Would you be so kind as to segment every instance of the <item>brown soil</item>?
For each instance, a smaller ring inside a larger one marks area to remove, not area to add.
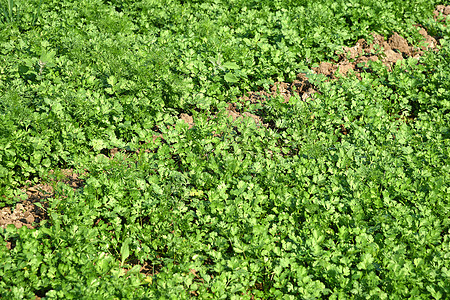
[[[189,129],[190,129],[195,125],[194,122],[193,117],[185,113],[184,113],[180,115],[180,119],[181,119],[189,125]]]
[[[361,73],[365,68],[360,66],[370,61],[382,61],[388,70],[392,70],[392,66],[399,60],[411,57],[419,59],[425,50],[436,49],[439,43],[435,37],[429,36],[425,29],[417,25],[426,45],[420,48],[409,45],[406,39],[395,33],[387,39],[378,34],[373,34],[373,42],[371,43],[363,39],[358,40],[354,47],[344,47],[336,62],[323,62],[311,69],[317,74],[322,74],[332,79],[353,73],[357,78],[361,78]],[[63,175],[62,179],[23,188],[27,196],[27,200],[19,202],[15,208],[5,207],[0,210],[0,228],[12,224],[19,228],[23,226],[34,228],[38,226],[39,222],[47,217],[45,210],[46,205],[44,200],[54,196],[53,185],[58,181],[64,182],[75,189],[82,187],[84,183],[72,169],[62,170]],[[314,94],[318,92],[302,72],[292,83],[282,82],[276,82],[268,92],[262,89],[258,91],[249,93],[238,99],[241,102],[249,102],[253,104],[262,104],[272,97],[283,97],[285,103],[289,101],[291,97],[295,95],[304,101],[314,101]],[[239,121],[246,117],[253,119],[258,126],[268,126],[261,117],[248,112],[240,112],[236,105],[230,103],[226,111],[233,121]],[[435,20],[444,23],[450,13],[450,6],[438,5],[434,13]],[[188,124],[190,129],[196,126],[193,117],[183,112],[179,118]],[[110,159],[120,150],[116,148],[109,151]],[[157,140],[163,140],[163,134],[153,136],[153,143]],[[42,208],[34,204],[42,201]],[[347,134],[344,127],[343,132]]]
[[[391,72],[393,66],[397,61],[411,57],[415,58],[419,60],[424,51],[432,49],[436,50],[439,43],[435,38],[429,35],[425,29],[417,25],[419,32],[423,37],[424,45],[420,48],[409,45],[406,39],[397,33],[395,33],[386,40],[383,36],[374,33],[372,43],[360,38],[354,47],[343,47],[342,52],[338,57],[338,60],[334,62],[323,62],[312,68],[314,73],[325,75],[331,79],[335,79],[340,76],[345,76],[353,74],[361,80],[361,73],[364,72],[366,63],[370,61],[381,61]],[[303,73],[300,73],[292,83],[284,82],[277,82],[270,88],[269,92],[264,90],[248,92],[248,94],[238,99],[241,103],[248,101],[253,104],[262,104],[269,98],[282,96],[285,102],[289,102],[290,98],[295,95],[304,101],[314,101],[314,94],[318,92],[316,88],[311,84]],[[262,118],[251,114],[239,112],[234,104],[230,104],[228,110],[234,121],[235,120],[246,115],[254,119],[257,124],[262,124],[267,127],[267,125]],[[435,12],[435,19],[446,18],[450,13],[450,6],[438,6]]]
[[[270,93],[263,90],[256,92],[249,92],[248,96],[244,96],[239,100],[248,101],[252,103],[261,103],[268,99],[272,97],[276,97],[281,96],[284,98],[284,103],[287,103],[292,96],[296,95],[300,97],[303,101],[307,101],[308,99],[312,99],[312,95],[317,92],[314,88],[309,82],[307,78],[303,73],[299,73],[296,80],[291,83],[283,82],[276,82],[270,89]]]
[[[35,223],[38,223],[42,220],[46,218],[45,210],[37,206],[31,201],[27,200],[17,204],[14,210],[8,207],[5,207],[0,210],[0,227],[5,228],[7,225],[12,224],[16,226],[16,228],[21,228],[23,225],[31,229],[34,228]]]
[[[383,36],[373,33],[373,42],[369,42],[363,39],[358,40],[355,46],[351,47],[343,47],[342,52],[338,57],[338,60],[334,62],[322,62],[317,66],[312,68],[314,73],[324,75],[331,79],[335,79],[340,76],[345,76],[353,74],[361,80],[361,73],[364,72],[366,63],[370,61],[381,61],[391,72],[393,65],[398,61],[410,57],[415,58],[419,60],[424,51],[431,49],[435,49],[438,45],[438,41],[427,33],[425,29],[417,26],[423,38],[425,45],[420,48],[409,45],[406,39],[395,33],[386,40]],[[292,83],[284,82],[276,82],[268,91],[263,90],[250,92],[237,100],[241,102],[249,102],[253,104],[263,104],[267,99],[280,96],[284,98],[284,103],[289,102],[290,98],[295,95],[304,101],[314,101],[314,94],[318,92],[316,88],[309,82],[305,74],[300,73]],[[261,117],[245,112],[241,112],[237,109],[235,104],[229,104],[227,111],[234,121],[245,116],[254,119],[256,123],[266,127],[268,126]],[[446,12],[450,11],[450,6],[441,9]],[[192,120],[189,124],[193,124]]]
[[[435,38],[429,35],[425,29],[417,25],[419,32],[423,37],[424,45],[420,48],[409,45],[406,39],[397,33],[395,33],[386,40],[384,37],[376,33],[372,34],[374,41],[370,43],[364,39],[360,39],[354,47],[343,47],[342,52],[338,57],[338,61],[334,62],[322,62],[317,66],[312,68],[314,73],[325,75],[331,79],[335,79],[340,76],[346,76],[352,73],[360,79],[366,63],[370,61],[380,61],[391,71],[393,65],[398,61],[410,57],[415,58],[419,60],[424,51],[432,49],[436,49],[439,43]],[[252,91],[238,99],[241,103],[248,101],[253,104],[262,104],[269,98],[282,96],[285,103],[289,102],[290,98],[295,95],[304,101],[314,100],[314,94],[318,92],[303,73],[300,73],[292,83],[284,82],[277,82],[270,88],[269,92],[262,89],[258,91]],[[253,119],[257,125],[268,126],[260,116],[246,112],[240,112],[234,103],[229,103],[226,113],[235,121],[248,117]],[[434,13],[435,19],[445,19],[450,13],[450,6],[438,5]],[[190,130],[195,124],[193,118],[189,115],[184,113],[179,117],[188,124]]]
[[[5,207],[0,210],[0,227],[5,228],[7,225],[12,224],[17,228],[25,226],[31,229],[39,226],[40,221],[48,218],[46,211],[47,204],[45,200],[55,195],[53,186],[58,182],[63,182],[71,187],[75,190],[83,186],[84,180],[80,179],[78,174],[74,173],[72,169],[65,169],[60,171],[62,179],[53,179],[46,183],[42,183],[27,187],[23,187],[21,190],[27,195],[27,199],[24,201],[18,202],[15,208],[9,207]],[[54,172],[50,172],[52,176]]]
[[[343,47],[343,53],[340,54],[337,62],[322,62],[316,67],[312,68],[315,73],[324,75],[334,79],[340,75],[346,76],[351,73],[355,74],[357,78],[361,78],[361,73],[366,63],[370,61],[380,61],[391,71],[393,65],[398,61],[410,57],[415,58],[419,60],[424,50],[435,49],[438,43],[435,38],[429,35],[424,29],[419,27],[419,33],[423,36],[425,44],[422,48],[415,47],[408,44],[407,40],[397,33],[395,33],[386,40],[384,37],[378,34],[373,34],[373,42],[370,43],[363,39],[358,40],[355,46],[351,47]]]
[[[447,6],[443,5],[438,5],[435,10],[434,12],[434,16],[435,20],[445,22],[447,18],[448,15],[450,15],[450,5]]]

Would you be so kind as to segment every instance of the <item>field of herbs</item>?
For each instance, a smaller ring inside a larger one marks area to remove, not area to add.
[[[448,1],[352,0],[76,0],[0,0],[0,299],[449,299],[450,293],[450,22]]]

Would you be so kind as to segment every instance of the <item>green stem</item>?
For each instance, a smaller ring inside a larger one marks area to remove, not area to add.
[[[13,18],[13,13],[14,1],[12,0],[8,0],[8,11],[6,15],[8,20],[8,22],[12,22]]]

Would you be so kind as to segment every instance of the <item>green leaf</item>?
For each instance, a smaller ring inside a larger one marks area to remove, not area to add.
[[[123,265],[125,261],[129,256],[129,248],[130,238],[126,238],[121,247],[120,254],[121,252],[121,265]]]
[[[232,73],[226,73],[224,77],[225,81],[227,81],[229,83],[235,83],[239,81],[239,79]]]
[[[54,59],[56,54],[56,51],[52,50],[51,51],[45,52],[44,51],[40,57],[40,59],[41,63],[46,64],[50,64],[54,63]]]
[[[222,65],[222,66],[228,69],[239,69],[239,66],[234,62],[227,62]]]
[[[95,151],[99,151],[107,147],[107,145],[104,140],[99,139],[95,139],[90,142],[90,143],[94,150]]]

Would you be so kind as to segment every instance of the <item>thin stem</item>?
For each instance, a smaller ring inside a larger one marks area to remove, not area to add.
[[[14,1],[12,0],[8,0],[8,11],[6,15],[8,20],[8,22],[12,22],[13,20],[13,13]]]
[[[33,18],[32,25],[33,26],[34,26],[36,22],[38,17],[39,17],[40,11],[42,0],[40,0],[38,6],[37,10]]]

